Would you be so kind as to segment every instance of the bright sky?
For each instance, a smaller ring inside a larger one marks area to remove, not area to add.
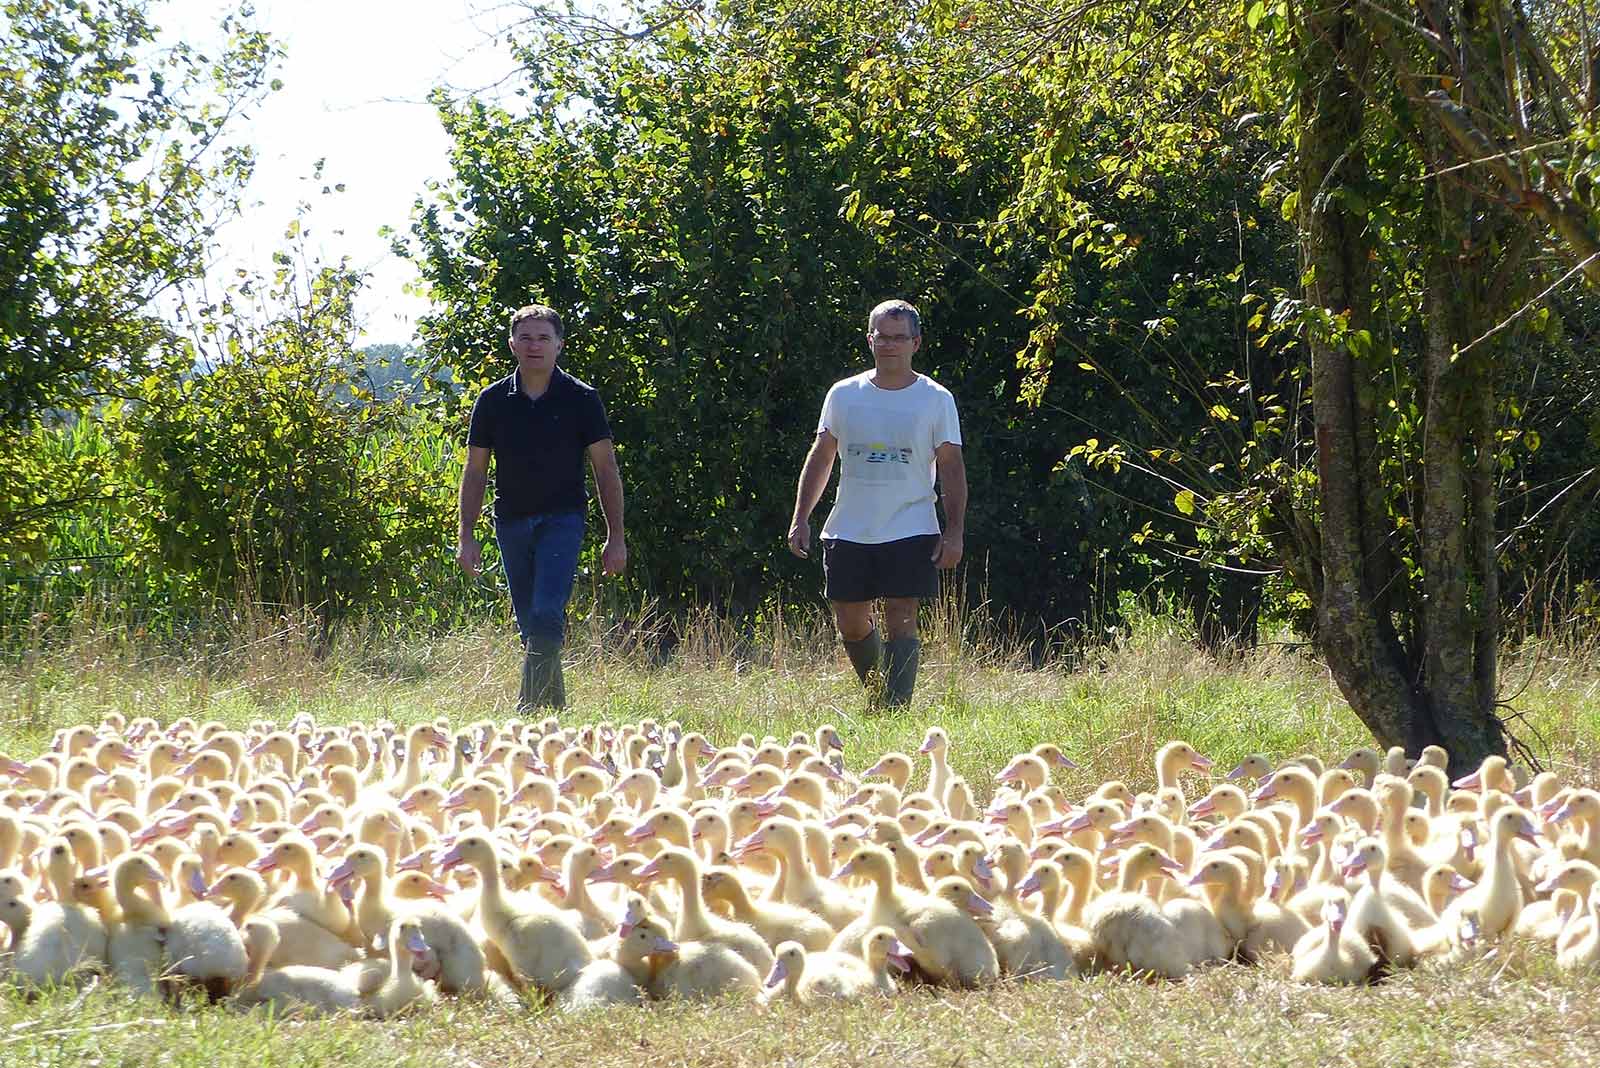
[[[448,177],[447,141],[425,97],[440,82],[461,90],[487,90],[515,68],[507,50],[492,40],[494,31],[517,12],[491,0],[256,0],[256,24],[272,34],[288,52],[278,75],[284,82],[235,134],[255,146],[259,157],[244,217],[230,222],[221,233],[220,261],[213,279],[227,281],[236,265],[265,273],[300,200],[310,202],[308,246],[330,261],[343,254],[370,273],[369,289],[358,307],[368,342],[407,342],[424,302],[401,291],[416,276],[411,264],[392,255],[377,231],[385,224],[403,232],[426,179]],[[152,4],[152,17],[168,33],[200,45],[218,41],[217,24],[229,5],[218,0],[168,0]],[[345,193],[322,197],[321,186],[344,183]],[[325,159],[320,183],[310,180],[317,159]]]

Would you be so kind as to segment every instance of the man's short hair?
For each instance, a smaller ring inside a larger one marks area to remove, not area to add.
[[[510,318],[509,335],[514,337],[518,326],[522,321],[531,320],[549,322],[559,340],[564,336],[562,323],[559,313],[551,307],[538,304],[530,304],[517,309]]]
[[[911,336],[920,336],[921,332],[920,314],[914,305],[904,300],[892,299],[883,302],[874,307],[869,315],[868,324],[869,333],[873,328],[874,322],[882,316],[900,316],[909,319]]]

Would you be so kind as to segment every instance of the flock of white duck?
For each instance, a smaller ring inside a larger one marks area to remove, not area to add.
[[[1357,983],[1431,959],[1454,961],[1512,934],[1553,944],[1561,968],[1600,966],[1600,794],[1488,759],[1474,775],[1448,782],[1443,752],[1357,751],[1335,768],[1304,756],[1278,766],[1251,756],[1201,796],[1184,787],[1211,778],[1213,763],[1181,740],[1160,749],[1149,794],[1115,780],[1074,802],[1052,778],[1073,763],[1052,743],[1017,756],[999,774],[987,809],[949,765],[949,734],[931,726],[916,757],[890,752],[856,774],[846,769],[838,730],[717,747],[674,724],[477,723],[452,733],[445,723],[319,726],[308,719],[235,731],[215,722],[132,720],[60,731],[51,750],[27,764],[0,754],[0,920],[10,932],[0,974],[28,990],[105,974],[135,991],[176,996],[191,985],[240,1005],[385,1017],[453,994],[508,999],[533,991],[565,1008],[733,994],[804,1001],[892,994],[908,981],[970,988],[1010,977],[1064,979],[1098,969],[1179,978],[1213,962],[1279,962],[1302,982]]]

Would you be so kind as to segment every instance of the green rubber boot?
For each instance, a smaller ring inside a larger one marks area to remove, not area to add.
[[[915,685],[920,655],[920,640],[916,638],[890,639],[886,644],[884,676],[885,702],[889,707],[904,707],[909,705]]]
[[[561,658],[562,643],[545,638],[530,638],[526,649],[517,707],[519,711],[540,707],[564,708],[565,697]]]
[[[861,682],[866,686],[871,674],[880,670],[883,651],[883,644],[875,627],[864,638],[857,640],[843,640],[842,644]]]

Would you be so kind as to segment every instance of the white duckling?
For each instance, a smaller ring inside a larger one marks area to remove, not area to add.
[[[285,910],[300,915],[340,939],[346,939],[352,933],[352,917],[337,891],[319,881],[316,868],[317,851],[305,836],[296,831],[284,834],[263,856],[249,865],[250,869],[263,874],[281,869],[292,873],[293,883],[269,902],[269,908]],[[352,946],[361,936],[357,932],[351,941]]]
[[[166,929],[165,952],[168,975],[173,982],[172,989],[185,980],[201,984],[212,1002],[219,1001],[243,982],[248,970],[247,954],[242,938],[227,911],[207,900],[198,900],[176,908]],[[195,889],[199,898],[207,897],[207,887],[202,883]]]
[[[724,945],[744,958],[760,973],[771,966],[772,950],[760,933],[750,925],[717,917],[705,908],[701,887],[700,864],[688,850],[669,846],[661,850],[647,865],[636,872],[636,877],[643,882],[662,877],[670,879],[678,889],[681,904],[673,939],[681,945],[695,943],[712,943]]]
[[[234,999],[236,1005],[245,1008],[261,1005],[270,1005],[276,1015],[317,1015],[359,1011],[362,1005],[361,993],[353,979],[338,971],[308,965],[291,965],[280,968],[267,968],[276,951],[277,927],[267,916],[252,916],[246,922],[242,933],[250,963],[250,971]]]
[[[12,975],[25,985],[39,987],[66,982],[68,978],[102,970],[107,963],[108,935],[106,926],[98,911],[70,901],[70,886],[75,876],[71,847],[58,837],[47,848],[45,875],[60,888],[57,901],[36,906],[27,906],[28,917],[22,921],[24,932],[12,955]]]
[[[653,998],[698,1000],[724,997],[735,994],[758,996],[761,989],[761,975],[739,954],[719,943],[675,943],[666,939],[652,921],[647,920],[640,928],[650,934],[655,952],[652,956],[652,971],[646,988]]]
[[[1495,812],[1490,821],[1489,852],[1482,879],[1453,902],[1441,918],[1441,924],[1454,940],[1460,926],[1460,916],[1466,910],[1472,910],[1478,917],[1478,937],[1485,941],[1495,941],[1514,928],[1523,904],[1523,896],[1519,873],[1512,849],[1518,839],[1537,843],[1537,837],[1530,817],[1525,811],[1513,805],[1506,805]],[[1490,757],[1484,763],[1489,768]]]
[[[1206,893],[1208,909],[1216,925],[1215,931],[1209,927],[1203,928],[1203,937],[1211,940],[1211,944],[1201,946],[1209,955],[1202,960],[1232,959],[1249,935],[1255,920],[1250,902],[1246,900],[1247,869],[1241,859],[1222,852],[1204,855],[1197,869],[1185,885],[1191,889],[1201,889]],[[1164,910],[1171,915],[1172,901]],[[1219,942],[1215,936],[1219,931],[1223,937]]]
[[[1519,915],[1515,929],[1516,933],[1554,944],[1559,939],[1573,916],[1579,914],[1587,901],[1590,890],[1600,882],[1600,868],[1583,860],[1571,860],[1560,865],[1536,887],[1536,892],[1554,896],[1528,903]],[[1560,895],[1563,891],[1576,896],[1580,906],[1566,915],[1562,914],[1554,895]]]
[[[1102,967],[1112,970],[1128,969],[1175,979],[1186,977],[1192,969],[1191,955],[1175,924],[1150,897],[1138,891],[1147,880],[1168,878],[1182,869],[1180,864],[1148,843],[1139,843],[1126,852],[1120,860],[1117,890],[1097,896],[1084,911],[1084,929],[1092,945],[1096,960]]]
[[[780,901],[814,912],[837,931],[843,929],[861,914],[862,904],[853,894],[833,881],[818,878],[805,854],[803,835],[799,823],[784,817],[772,817],[736,845],[734,855],[740,862],[753,853],[765,851],[775,855],[779,865],[779,876],[774,888]]]
[[[1596,885],[1588,894],[1586,915],[1571,920],[1558,941],[1557,954],[1557,965],[1566,971],[1590,970],[1600,966],[1600,885]]]
[[[816,914],[806,909],[776,901],[753,902],[736,869],[715,867],[704,872],[701,883],[703,896],[708,903],[726,905],[733,919],[755,929],[772,948],[783,942],[796,941],[810,952],[827,950],[835,935],[833,927]]]
[[[925,733],[924,741],[918,750],[918,755],[928,755],[930,763],[930,769],[927,793],[942,802],[947,788],[951,773],[948,761],[949,741],[948,733],[940,726],[930,726]]]
[[[861,949],[861,955],[826,951],[809,951],[798,942],[790,941],[778,945],[773,964],[765,980],[764,1001],[774,996],[784,996],[803,1004],[831,1001],[855,1000],[894,992],[893,981],[872,962],[875,956],[883,962],[890,960],[898,943],[891,928],[879,927],[869,933]]]
[[[1341,895],[1328,898],[1322,906],[1322,925],[1312,929],[1297,942],[1292,952],[1293,976],[1299,982],[1330,984],[1364,984],[1373,975],[1378,963],[1377,957],[1363,939],[1352,937],[1345,932],[1348,904],[1347,899]]]
[[[1344,922],[1350,934],[1368,944],[1383,961],[1401,967],[1410,967],[1421,956],[1438,948],[1444,936],[1443,929],[1424,920],[1416,921],[1400,903],[1412,892],[1400,885],[1385,880],[1386,853],[1379,839],[1368,837],[1359,842],[1342,867],[1342,873],[1348,881],[1365,876],[1350,905]],[[1425,903],[1418,900],[1424,916],[1430,916]]]
[[[1155,759],[1155,766],[1158,789],[1172,788],[1181,791],[1180,776],[1185,770],[1209,774],[1214,763],[1185,741],[1177,740],[1168,743],[1159,750]]]
[[[375,1018],[383,1019],[432,1005],[437,1000],[434,983],[417,978],[413,965],[415,960],[430,953],[430,948],[423,935],[421,926],[415,919],[401,918],[394,921],[388,932],[388,971],[380,987],[363,998],[364,1013]]]
[[[519,979],[556,994],[576,980],[579,971],[594,957],[577,924],[566,913],[528,895],[513,900],[504,888],[498,853],[488,836],[475,832],[460,838],[439,862],[443,872],[465,863],[476,871],[481,889],[477,915],[487,936]]]
[[[1020,896],[1027,883],[1027,853],[1019,841],[1009,839],[997,846],[996,855],[1006,883],[993,898],[993,928],[989,934],[1004,973],[1023,979],[1045,978],[1059,980],[1076,976],[1078,969],[1074,955],[1054,923],[1053,913],[1041,915],[1026,911]]]
[[[971,987],[994,981],[998,976],[998,961],[993,948],[981,928],[962,910],[936,897],[896,887],[894,877],[894,863],[889,853],[879,845],[862,844],[843,868],[833,874],[835,879],[856,875],[871,883],[873,890],[864,915],[838,934],[831,948],[845,953],[860,947],[867,932],[878,926],[890,926],[912,953],[917,965],[933,981],[957,987]]]

